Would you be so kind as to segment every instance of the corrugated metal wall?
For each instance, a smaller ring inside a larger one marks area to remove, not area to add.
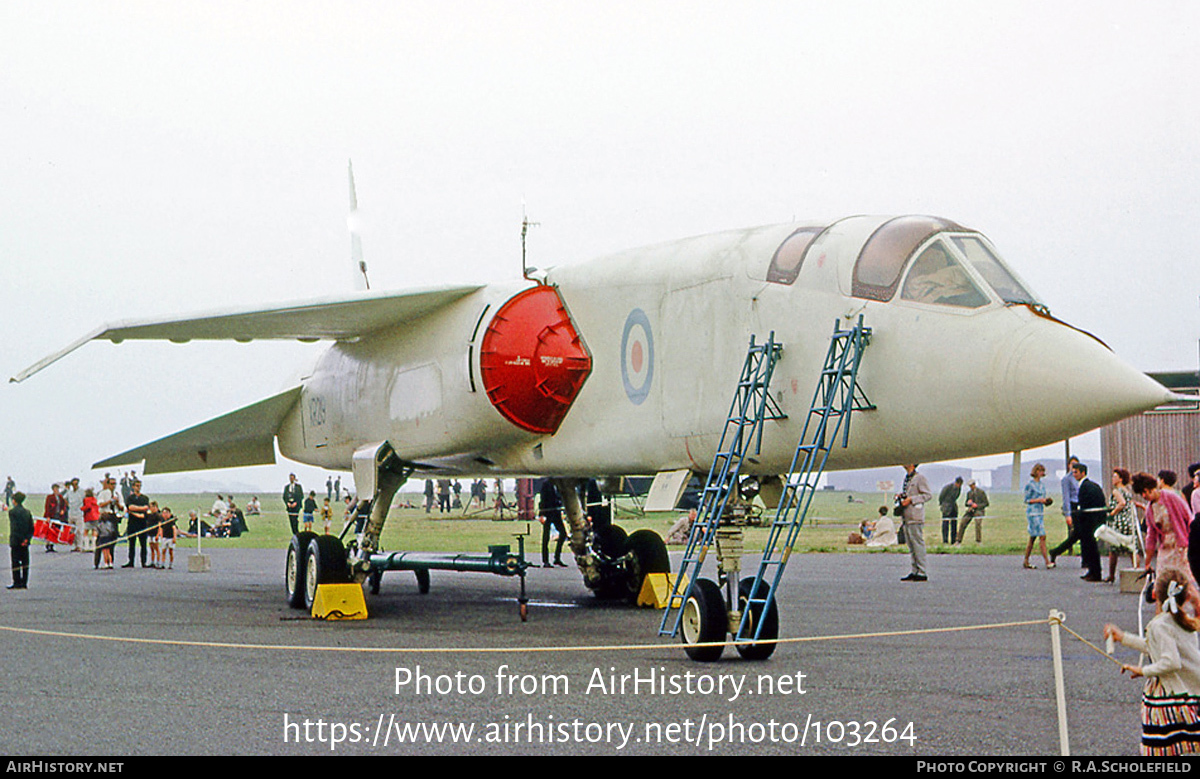
[[[1150,412],[1129,418],[1103,428],[1101,432],[1101,455],[1105,475],[1115,467],[1124,467],[1132,473],[1139,471],[1155,474],[1162,469],[1170,469],[1180,474],[1181,484],[1186,481],[1186,469],[1189,464],[1200,461],[1200,410]]]

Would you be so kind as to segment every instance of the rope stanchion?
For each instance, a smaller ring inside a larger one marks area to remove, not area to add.
[[[1056,700],[1056,705],[1059,729],[1060,754],[1067,757],[1070,753],[1069,746],[1069,734],[1067,721],[1064,669],[1062,659],[1060,628],[1064,627],[1064,615],[1056,610],[1050,610],[1049,615]]]
[[[1065,615],[1053,609],[1048,616],[1051,627],[1051,633],[1059,727],[1060,749],[1063,756],[1070,755],[1066,714],[1066,705],[1061,646],[1059,630],[1064,631],[1120,668],[1124,668],[1124,664],[1103,649],[1073,630],[1065,624]]]

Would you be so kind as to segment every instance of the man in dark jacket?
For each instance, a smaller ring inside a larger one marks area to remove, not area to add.
[[[1107,502],[1103,490],[1099,485],[1087,478],[1087,466],[1080,462],[1072,462],[1072,474],[1079,483],[1078,503],[1072,514],[1072,531],[1064,542],[1050,552],[1050,558],[1052,562],[1078,540],[1080,545],[1081,555],[1086,572],[1082,578],[1086,581],[1101,582],[1099,553],[1094,534],[1107,509]]]
[[[17,492],[12,495],[12,506],[9,511],[9,538],[13,583],[7,589],[27,589],[29,562],[29,546],[34,530],[32,514],[23,506],[26,496],[21,492]]]
[[[294,473],[289,475],[289,482],[284,489],[282,495],[291,530],[294,536],[299,533],[299,515],[304,497],[304,492]]]
[[[943,544],[953,544],[957,538],[958,529],[957,525],[958,507],[957,502],[960,496],[963,482],[962,477],[956,477],[954,481],[944,486],[939,495],[939,503],[942,519],[942,534]]]

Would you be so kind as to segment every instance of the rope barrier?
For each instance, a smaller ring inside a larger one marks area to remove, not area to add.
[[[87,553],[101,552],[106,548],[114,548],[124,542],[145,534],[149,534],[170,523],[171,522],[163,521],[136,532],[118,536],[112,541],[101,543],[97,542],[94,547],[79,551]],[[63,543],[61,542],[47,542],[40,538],[34,537],[30,542],[29,547],[31,551],[37,544],[52,543]],[[195,534],[186,534],[181,532],[176,535],[177,542],[180,538],[192,538]],[[0,565],[0,571],[11,571],[11,564],[6,567]],[[178,517],[173,517],[172,521],[179,522]]]
[[[256,644],[229,642],[119,637],[0,625],[0,632],[73,639],[160,646],[299,652],[336,652],[362,654],[423,654],[427,655],[506,654],[636,651],[679,649],[679,644],[632,644],[549,647],[357,647]],[[1047,618],[1041,619],[949,627],[786,638],[759,641],[755,644],[792,644],[938,634],[1045,625],[1050,628],[1055,684],[1060,751],[1063,756],[1070,755],[1069,734],[1067,726],[1066,695],[1059,632],[1060,628],[1116,665],[1123,666],[1121,662],[1065,625],[1063,613],[1052,610]],[[693,647],[745,646],[747,642],[724,641],[699,643]]]
[[[112,547],[130,539],[135,538],[140,535],[148,534],[152,531],[157,531],[159,528],[171,523],[167,522],[161,522],[154,525],[127,535],[120,535],[114,540],[105,544],[97,543],[95,548],[100,551],[106,546]],[[174,517],[172,521],[178,521]]]
[[[1105,650],[1089,641],[1065,625],[1065,623],[1059,622],[1059,626],[1068,633],[1073,636],[1082,643],[1094,650],[1105,658],[1119,667],[1123,667],[1124,664],[1110,654]]]
[[[284,645],[121,637],[0,625],[0,631],[62,638],[170,646],[285,651],[336,652],[393,654],[416,653],[449,654],[535,653],[660,650],[666,648],[678,649],[682,645],[664,643],[646,644],[591,645],[558,647],[365,647]],[[803,643],[959,632],[1052,624],[1052,620],[1044,619],[941,628],[786,638],[760,641],[759,644]],[[699,647],[714,646],[736,646],[738,642],[727,641],[690,645]]]
[[[592,645],[567,647],[484,647],[476,648],[450,647],[430,648],[408,647],[369,647],[272,645],[213,642],[191,642],[187,641],[106,636],[12,627],[0,625],[0,630],[12,632],[91,640],[199,647],[299,651],[324,651],[398,653],[422,652],[439,653],[474,653],[478,654],[516,652],[636,651],[673,646],[669,644]],[[1057,624],[1068,633],[1112,663],[1122,667],[1121,662],[1058,620],[1051,618],[1043,619],[949,627],[820,636],[809,636],[759,640],[756,644],[798,644],[831,641],[923,635]],[[118,538],[107,545],[113,546],[142,534],[155,531],[166,522]],[[729,641],[691,644],[696,647],[734,647],[741,642]],[[97,544],[97,550],[105,546]]]

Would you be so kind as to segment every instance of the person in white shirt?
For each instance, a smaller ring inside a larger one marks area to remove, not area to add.
[[[1144,639],[1110,624],[1104,627],[1105,636],[1149,656],[1151,662],[1141,666],[1123,664],[1120,669],[1135,678],[1146,677],[1143,694],[1143,729],[1141,752],[1144,756],[1191,754],[1200,752],[1200,647],[1197,642],[1197,620],[1182,608],[1188,597],[1189,582],[1183,573],[1169,569],[1155,583],[1156,616],[1147,624]]]

